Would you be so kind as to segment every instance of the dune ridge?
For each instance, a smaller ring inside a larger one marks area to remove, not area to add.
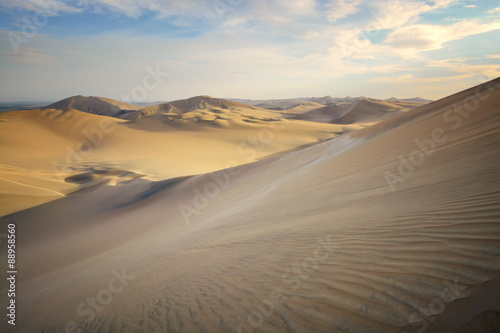
[[[500,204],[498,200],[500,180],[500,78],[338,138],[248,164],[169,182],[153,182],[140,178],[112,186],[100,186],[89,192],[73,195],[5,217],[2,222],[15,221],[23,238],[19,240],[23,277],[19,284],[19,306],[23,308],[19,319],[28,331],[61,332],[70,321],[83,331],[192,332],[324,331],[329,332],[443,332],[457,329],[481,314],[500,309],[498,289],[500,266]],[[99,311],[91,311],[84,301],[104,288],[117,271],[129,276],[126,287]],[[417,157],[423,160],[405,171],[400,165]],[[397,174],[404,179],[394,184],[387,178],[388,173]],[[87,312],[82,315],[75,310],[83,303]],[[51,300],[51,308],[44,306],[47,298]],[[462,306],[469,299],[473,307]],[[425,142],[427,150],[416,142]]]
[[[50,201],[93,184],[93,182],[79,184],[65,182],[67,178],[80,174],[102,170],[126,170],[154,180],[160,180],[209,172],[254,161],[281,152],[332,138],[342,134],[345,128],[336,125],[311,123],[283,118],[281,114],[268,110],[250,107],[240,103],[200,96],[175,104],[175,111],[172,105],[147,108],[127,113],[129,119],[94,114],[70,108],[33,110],[7,112],[0,114],[0,134],[2,142],[1,150],[4,166],[0,168],[0,178],[4,186],[0,198],[0,216]],[[48,190],[44,192],[36,188],[42,183]]]
[[[354,103],[343,103],[314,109],[299,115],[294,119],[331,123],[340,124],[367,123],[380,121],[410,110],[411,109],[422,106],[424,104],[416,103],[412,104],[408,103],[395,101],[391,102],[385,101],[380,101],[368,99],[362,99]]]
[[[77,96],[70,97],[46,106],[45,109],[63,109],[70,108],[89,113],[114,117],[118,117],[124,113],[140,109],[138,106],[123,102],[111,99],[100,97],[94,97],[92,96],[88,97],[79,95]]]

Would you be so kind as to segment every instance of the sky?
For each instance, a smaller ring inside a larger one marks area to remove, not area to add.
[[[168,101],[202,95],[225,98],[271,99],[330,95],[334,97],[361,96],[384,99],[392,97],[437,99],[500,76],[500,1],[494,0],[165,0],[0,0],[0,102],[21,101],[55,101],[74,95],[99,96],[131,102]]]

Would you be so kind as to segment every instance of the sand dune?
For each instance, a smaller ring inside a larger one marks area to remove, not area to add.
[[[225,170],[155,182],[129,175],[124,167],[101,173],[126,180],[109,187],[100,182],[70,196],[2,218],[2,223],[17,222],[19,257],[18,303],[20,328],[27,332],[61,332],[68,328],[91,332],[451,332],[458,328],[475,327],[478,333],[495,318],[495,311],[499,311],[500,233],[500,153],[500,79],[496,80],[335,139]],[[138,131],[155,117],[147,117],[136,122],[117,124],[124,132],[134,126]],[[75,182],[96,181],[95,171],[69,179]],[[174,126],[191,126],[185,119]]]
[[[328,96],[321,97],[307,97],[299,98],[279,99],[261,100],[239,99],[234,99],[234,101],[240,102],[246,104],[260,107],[273,110],[286,110],[297,106],[302,104],[315,103],[321,106],[333,105],[339,103],[351,103],[355,102],[359,100],[364,97],[335,97]]]
[[[45,109],[61,109],[70,108],[89,113],[114,117],[119,119],[132,120],[158,115],[163,115],[171,120],[182,119],[181,115],[197,112],[202,110],[209,114],[218,113],[216,114],[227,113],[228,110],[239,111],[250,116],[261,115],[273,118],[282,116],[291,119],[340,124],[366,123],[370,126],[374,122],[389,118],[399,113],[425,105],[428,101],[420,99],[399,100],[394,98],[384,101],[362,98],[355,98],[335,99],[329,96],[321,98],[276,100],[266,101],[250,105],[239,102],[206,96],[198,96],[187,99],[154,105],[141,108],[137,106],[106,98],[96,97],[74,96],[49,105]]]
[[[303,107],[301,108],[316,108],[324,106],[324,104],[316,103],[318,102],[305,101],[294,99],[279,101],[264,101],[254,105],[261,108],[273,110],[285,110],[289,111],[292,109]]]
[[[411,104],[415,103],[420,104],[424,103],[425,104],[433,102],[433,100],[424,99],[419,97],[409,98],[404,99],[400,99],[393,97],[392,98],[385,100],[389,102],[405,103],[409,103]]]
[[[80,96],[73,96],[49,105],[44,108],[49,109],[63,109],[70,108],[81,111],[94,114],[115,117],[119,117],[122,115],[131,111],[141,109],[138,106],[102,97],[89,97],[78,95]]]
[[[161,105],[151,112],[142,110],[130,112],[126,115],[142,112],[142,116],[133,117],[129,120],[100,116],[68,108],[60,110],[52,109],[6,112],[1,115],[0,130],[2,141],[2,164],[0,168],[0,180],[3,186],[0,195],[0,214],[4,215],[56,199],[89,185],[65,182],[66,178],[82,173],[114,169],[127,170],[152,180],[161,180],[224,169],[230,166],[253,162],[267,156],[338,136],[345,129],[341,126],[284,119],[281,114],[272,111],[251,107],[240,103],[205,97],[176,102],[168,109]],[[101,182],[107,180],[99,177]]]
[[[122,118],[134,120],[145,117],[155,115],[163,115],[170,116],[172,120],[181,118],[177,117],[172,117],[186,114],[195,113],[202,110],[206,113],[212,114],[235,113],[239,113],[248,114],[249,116],[262,115],[273,118],[280,117],[279,113],[274,112],[257,107],[233,101],[210,97],[211,96],[198,96],[187,99],[170,102],[144,108],[135,112],[133,112],[123,116]]]
[[[284,109],[283,110],[282,114],[288,118],[295,118],[297,114],[298,115],[303,114],[312,110],[325,107],[324,105],[318,103],[310,102],[302,102],[290,108]]]
[[[342,103],[323,107],[311,110],[294,118],[296,119],[329,123],[342,124],[367,123],[371,123],[387,119],[396,115],[424,105],[423,103],[412,103],[401,101],[394,101],[392,102],[367,99],[362,99],[353,103]]]

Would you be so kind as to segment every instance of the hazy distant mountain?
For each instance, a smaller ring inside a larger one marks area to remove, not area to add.
[[[399,99],[394,97],[386,100],[390,102],[397,101],[413,102],[418,103],[429,103],[434,101],[432,100],[424,99],[419,97],[403,99]]]
[[[346,124],[361,123],[375,121],[379,121],[393,116],[409,110],[409,108],[404,105],[397,104],[396,102],[381,101],[370,99],[362,99],[352,103],[341,103],[334,105],[326,106],[312,110],[297,116],[293,119],[339,124]]]
[[[48,102],[39,102],[35,101],[23,102],[17,102],[13,101],[15,102],[4,102],[0,103],[0,112],[13,111],[22,110],[26,110],[43,108],[46,104]]]
[[[70,108],[93,114],[115,117],[119,117],[124,114],[135,110],[139,110],[141,107],[111,99],[99,97],[88,97],[79,95],[64,99],[44,107],[44,109],[59,109]]]
[[[0,223],[5,226],[15,224],[17,248],[22,249],[22,279],[17,328],[0,332],[34,332],[59,333],[69,326],[85,332],[218,332],[222,331],[303,332],[415,332],[416,324],[429,324],[429,332],[497,332],[500,291],[500,176],[500,78],[404,113],[405,105],[418,105],[416,101],[363,99],[326,105],[310,101],[282,112],[205,96],[161,104],[148,115],[131,122],[66,108],[8,112],[1,114]],[[85,310],[96,318],[75,315],[75,309]],[[283,120],[282,114],[315,120]],[[90,299],[104,310],[91,312]],[[340,124],[318,122],[318,115]],[[70,107],[88,107],[74,102]],[[473,100],[475,111],[468,108]]]
[[[134,119],[150,116],[157,114],[171,115],[174,119],[176,115],[180,115],[197,110],[204,110],[229,109],[241,108],[246,109],[254,109],[254,106],[249,105],[234,101],[210,97],[212,96],[197,96],[188,99],[184,99],[145,107],[141,109],[124,115],[120,118],[133,120]]]
[[[328,95],[323,97],[308,97],[284,99],[257,100],[245,99],[229,99],[231,100],[272,110],[286,110],[300,106],[308,105],[304,103],[312,102],[320,104],[324,106],[336,105],[339,103],[353,103],[367,98],[362,96],[356,97],[332,97]],[[393,97],[384,101],[401,103],[404,102],[424,104],[429,103],[433,101],[420,98],[419,97],[406,99],[398,99]]]
[[[143,107],[111,99],[99,97],[88,97],[79,95],[67,98],[44,107],[44,109],[61,109],[70,108],[88,113],[109,116],[122,119],[127,119],[132,120],[157,114],[164,114],[179,115],[196,110],[218,108],[226,109],[233,108],[244,108],[253,109],[255,107],[234,101],[210,97],[212,96],[198,96],[187,99],[180,100]]]
[[[336,103],[347,102],[353,102],[358,100],[363,97],[358,97],[354,98],[350,97],[342,98],[334,98],[330,96],[326,96],[324,97],[308,97],[300,98],[280,99],[262,100],[240,99],[228,99],[235,101],[268,109],[275,110],[285,110],[296,107],[302,105],[307,105],[308,102],[317,103],[323,105],[331,105]]]
[[[131,120],[158,115],[163,115],[172,120],[182,118],[182,114],[203,110],[213,115],[225,109],[240,110],[262,110],[279,111],[284,118],[326,123],[345,124],[356,124],[381,120],[426,104],[428,101],[420,98],[402,99],[392,98],[385,101],[360,97],[354,97],[334,98],[330,96],[267,100],[244,100],[240,99],[232,100],[216,98],[209,96],[200,96],[143,107],[102,97],[87,97],[79,95],[67,98],[49,105],[44,109],[61,109],[70,108],[93,114],[109,116],[122,119]]]

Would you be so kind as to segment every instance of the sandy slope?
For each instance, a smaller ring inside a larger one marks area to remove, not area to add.
[[[61,109],[70,108],[89,113],[108,116],[118,117],[126,111],[140,110],[138,106],[102,97],[88,97],[79,95],[67,98],[47,106],[46,109]]]
[[[264,102],[254,105],[262,108],[274,110],[285,110],[289,113],[302,113],[306,110],[310,110],[315,108],[324,107],[325,105],[319,103],[308,101],[295,100],[290,100],[278,102]]]
[[[199,97],[172,103],[177,113],[159,112],[160,108],[134,116],[127,120],[95,115],[71,109],[50,109],[8,112],[0,115],[0,129],[2,164],[0,168],[0,216],[56,199],[76,190],[99,182],[116,181],[116,177],[100,176],[89,183],[68,183],[64,179],[79,173],[109,169],[128,170],[135,176],[143,176],[149,179],[160,180],[189,175],[204,173],[254,161],[276,153],[335,137],[345,129],[341,126],[284,119],[280,114],[267,110],[255,108],[239,103],[206,97]]]
[[[296,119],[329,123],[341,124],[366,123],[371,123],[387,119],[399,114],[423,105],[423,103],[410,103],[402,101],[394,101],[392,102],[367,99],[362,99],[353,103],[341,103],[334,105],[317,108],[301,114],[293,118]]]
[[[114,186],[97,186],[59,200],[3,218],[2,225],[10,221],[17,223],[19,258],[18,304],[20,329],[24,332],[60,332],[73,325],[87,332],[271,332],[278,331],[315,332],[418,332],[450,332],[488,310],[500,310],[498,273],[500,269],[500,153],[500,79],[485,86],[469,90],[340,138],[250,164],[209,174],[158,182],[131,178]],[[106,291],[115,286],[120,275],[123,287],[114,295]],[[401,161],[418,161],[412,169]],[[484,314],[475,324],[488,320]],[[92,297],[98,300],[92,311]],[[395,177],[400,171],[404,181]]]

